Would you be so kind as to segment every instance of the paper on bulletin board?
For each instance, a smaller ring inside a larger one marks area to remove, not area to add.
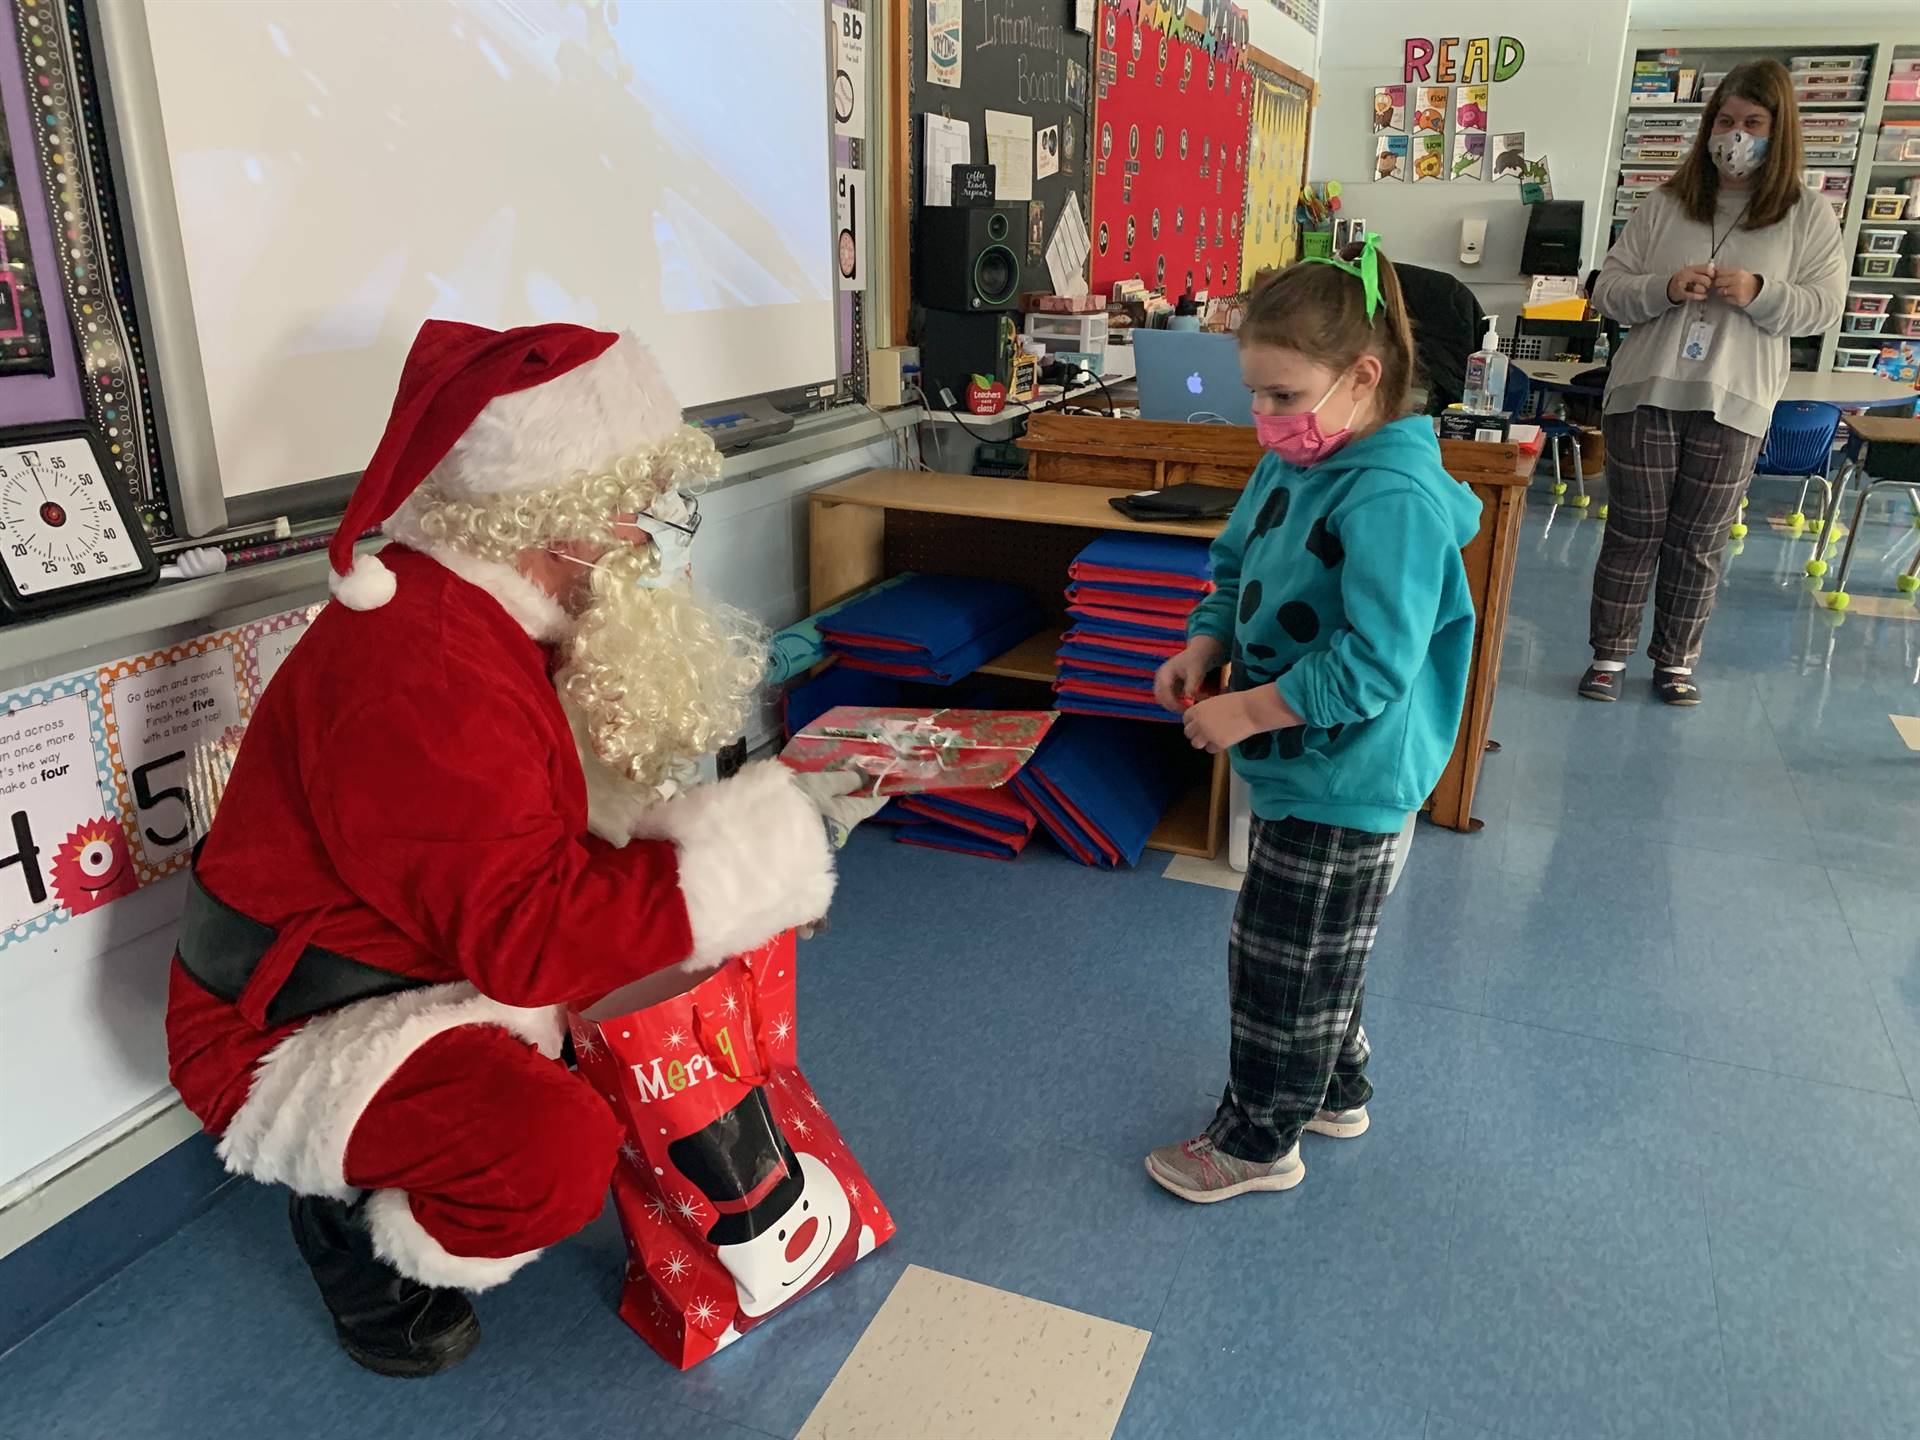
[[[1407,87],[1403,85],[1374,87],[1373,128],[1374,133],[1404,133],[1407,125]]]
[[[1091,241],[1078,200],[1077,191],[1069,190],[1045,253],[1050,278],[1056,295],[1076,298],[1087,293],[1086,265],[1091,249]]]
[[[970,164],[972,159],[970,127],[969,123],[931,114],[922,117],[925,126],[924,157],[924,204],[932,206],[950,206],[952,202],[952,166]]]
[[[257,706],[260,697],[298,641],[304,636],[310,623],[323,607],[316,605],[275,615],[242,627],[243,648],[247,664],[248,687]]]
[[[1520,181],[1526,168],[1525,147],[1525,132],[1508,132],[1491,136],[1488,148],[1491,159],[1491,178],[1495,181]]]
[[[1035,134],[1035,178],[1045,178],[1058,173],[1061,167],[1060,140],[1060,127],[1056,125],[1037,130]]]
[[[996,166],[996,202],[1024,202],[1032,199],[1035,163],[1033,122],[1028,114],[987,109],[985,113],[987,163]]]
[[[131,891],[137,885],[113,799],[103,727],[91,675],[75,675],[37,685],[0,699],[0,948],[43,930],[72,913],[85,912]]]
[[[215,744],[228,729],[244,725],[251,709],[243,679],[242,635],[223,631],[156,653],[120,661],[99,671],[98,682],[113,761],[113,778],[132,843],[135,866],[145,884],[183,866],[191,846],[194,820],[187,788],[190,757],[196,746]]]
[[[1457,132],[1485,132],[1487,128],[1489,87],[1485,85],[1463,85],[1456,90],[1455,127]]]
[[[1482,181],[1486,179],[1486,156],[1487,136],[1476,133],[1456,133],[1452,140],[1452,154],[1451,175],[1455,181]]]
[[[1448,161],[1445,137],[1439,134],[1423,134],[1412,137],[1410,170],[1414,183],[1445,181],[1448,176]]]
[[[862,201],[865,173],[857,168],[836,167],[836,186],[835,255],[840,290],[861,291],[867,287],[866,240],[864,231]]]
[[[962,13],[961,0],[926,0],[928,45],[927,66],[927,79],[930,84],[951,88],[960,88],[962,73]]]
[[[1382,134],[1376,137],[1376,168],[1374,178],[1378,181],[1407,181],[1411,138],[1405,135]]]
[[[1423,133],[1444,134],[1448,112],[1451,106],[1451,86],[1424,86],[1417,89],[1417,102],[1411,116],[1411,130],[1416,136]]]
[[[832,8],[835,43],[834,60],[834,126],[836,135],[852,139],[866,139],[866,118],[867,100],[865,16],[850,5],[835,3]]]

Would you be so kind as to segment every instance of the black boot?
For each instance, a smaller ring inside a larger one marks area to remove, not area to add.
[[[359,1204],[295,1194],[289,1203],[293,1236],[334,1319],[336,1333],[347,1354],[359,1364],[386,1377],[413,1378],[435,1375],[461,1362],[478,1343],[481,1331],[468,1298],[458,1290],[431,1288],[401,1275],[375,1255]]]

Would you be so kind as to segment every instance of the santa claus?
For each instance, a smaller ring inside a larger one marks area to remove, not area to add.
[[[700,483],[718,471],[712,443],[688,428],[654,360],[634,338],[556,324],[504,332],[428,321],[409,353],[388,427],[354,495],[331,552],[333,597],[264,693],[194,872],[171,979],[168,1024],[171,1078],[234,1172],[290,1187],[292,1227],[349,1356],[384,1375],[430,1375],[463,1359],[480,1337],[465,1291],[492,1287],[599,1214],[621,1137],[607,1103],[560,1064],[564,1009],[650,977],[660,987],[824,915],[835,886],[828,820],[843,828],[872,808],[804,785],[776,763],[688,789],[690,765],[738,735],[764,663],[750,621],[696,599],[686,578]],[[354,556],[353,539],[378,525],[392,541],[377,555]]]

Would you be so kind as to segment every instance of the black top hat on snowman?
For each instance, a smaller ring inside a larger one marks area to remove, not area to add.
[[[791,1209],[805,1186],[796,1156],[774,1122],[762,1088],[755,1085],[736,1106],[699,1131],[669,1144],[669,1157],[688,1181],[699,1189],[719,1215],[705,1238],[715,1246],[740,1245],[774,1226]]]

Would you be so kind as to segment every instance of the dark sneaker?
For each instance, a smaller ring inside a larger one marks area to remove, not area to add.
[[[1305,1173],[1297,1144],[1275,1162],[1261,1164],[1240,1160],[1219,1149],[1205,1134],[1186,1142],[1160,1147],[1147,1156],[1146,1168],[1152,1180],[1173,1193],[1195,1203],[1214,1203],[1255,1191],[1284,1191],[1299,1184]]]
[[[1653,687],[1656,695],[1663,703],[1674,706],[1698,706],[1701,702],[1701,692],[1690,675],[1667,670],[1656,670],[1653,679]]]
[[[1596,701],[1611,702],[1617,699],[1618,684],[1623,672],[1605,670],[1595,666],[1589,666],[1578,684],[1578,692],[1582,697]]]
[[[400,1274],[375,1255],[359,1204],[295,1194],[289,1207],[293,1236],[332,1315],[338,1340],[351,1359],[369,1370],[389,1377],[416,1378],[437,1374],[461,1362],[480,1341],[480,1329],[469,1299],[458,1290],[431,1288]]]

